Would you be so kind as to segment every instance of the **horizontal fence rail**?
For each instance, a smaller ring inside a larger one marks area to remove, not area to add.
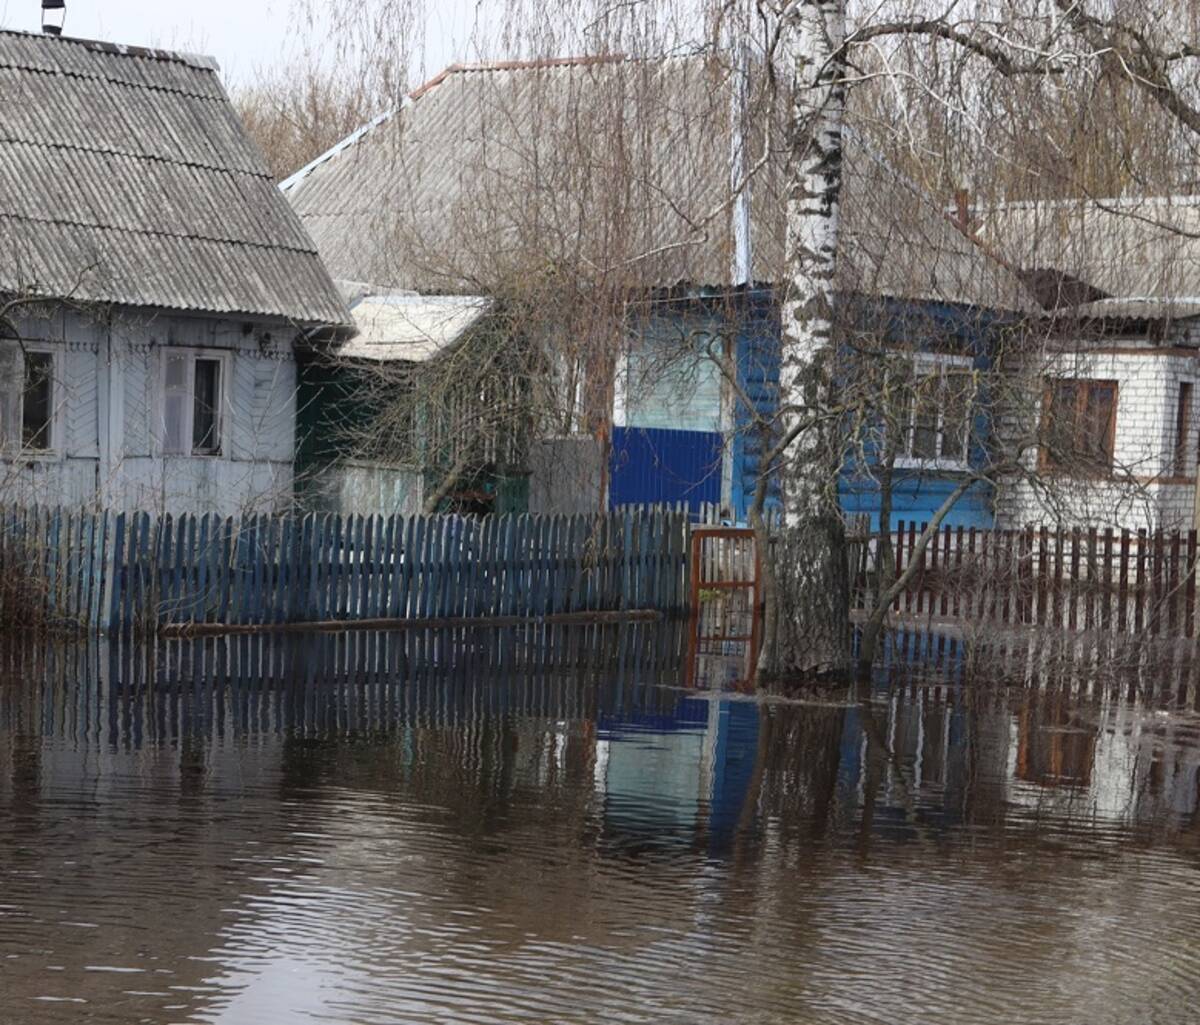
[[[9,629],[26,622],[82,632],[168,632],[203,626],[266,627],[283,624],[400,621],[454,622],[473,619],[564,617],[643,610],[674,616],[688,613],[688,516],[682,512],[659,509],[621,510],[594,516],[382,517],[317,515],[223,518],[212,515],[162,515],[0,507],[0,615]]]
[[[1197,532],[1031,527],[1021,530],[979,530],[959,527],[942,529],[930,537],[923,553],[917,551],[924,524],[902,523],[889,535],[895,580],[915,565],[913,576],[892,603],[892,612],[901,618],[988,623],[1072,631],[1095,631],[1169,637],[1195,637],[1197,626]],[[873,608],[885,546],[879,534],[855,539],[856,606],[861,610]]]

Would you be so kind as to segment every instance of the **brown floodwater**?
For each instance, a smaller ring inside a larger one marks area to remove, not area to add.
[[[587,671],[455,662],[446,648],[395,658],[362,639],[294,641],[282,650],[244,640],[120,653],[106,647],[36,653],[0,669],[0,1022],[291,1023],[1109,1023],[1184,1023],[1200,1016],[1200,715],[1164,702],[1140,703],[1120,689],[882,682],[863,696],[828,691],[809,701],[759,701],[684,692],[667,671],[606,639],[612,664]]]

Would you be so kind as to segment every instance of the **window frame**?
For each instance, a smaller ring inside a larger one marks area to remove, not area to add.
[[[1116,435],[1121,389],[1119,380],[1111,378],[1092,378],[1048,375],[1043,380],[1042,406],[1040,420],[1040,436],[1045,439],[1049,433],[1048,424],[1052,408],[1054,387],[1058,384],[1070,384],[1076,387],[1075,415],[1082,424],[1087,403],[1087,393],[1095,387],[1111,388],[1112,394],[1111,410],[1106,447],[1109,465],[1080,468],[1062,465],[1052,460],[1048,445],[1039,441],[1037,463],[1039,472],[1086,479],[1111,479],[1116,474]]]
[[[938,455],[931,458],[911,455],[916,426],[917,401],[915,391],[906,397],[903,437],[892,464],[897,469],[925,470],[944,472],[970,472],[971,430],[975,419],[972,413],[978,392],[978,388],[972,388],[967,405],[967,416],[961,457],[946,457],[942,450],[945,433],[944,410],[939,406],[936,434],[938,439]],[[914,385],[920,378],[936,376],[943,379],[948,371],[970,374],[974,368],[974,360],[972,356],[944,353],[913,353],[909,358]]]
[[[158,385],[155,409],[154,451],[159,458],[203,459],[220,460],[229,458],[230,445],[227,430],[229,420],[227,413],[229,407],[230,353],[226,350],[202,347],[164,346],[160,350],[156,379]],[[219,373],[217,407],[217,430],[220,441],[218,452],[199,452],[194,449],[194,432],[196,372],[197,359],[219,362]],[[166,446],[166,420],[167,374],[169,359],[185,358],[188,367],[187,392],[188,400],[185,404],[185,415],[180,434],[186,441],[186,449],[180,452],[168,450]]]
[[[52,344],[24,339],[8,322],[0,321],[0,344],[13,344],[21,369],[21,375],[13,389],[15,395],[13,408],[15,437],[7,440],[0,433],[0,458],[23,462],[58,462],[64,458],[65,452],[62,443],[62,411],[65,392],[62,371],[61,349]],[[26,448],[23,438],[26,357],[35,354],[48,356],[50,360],[50,414],[48,424],[48,443],[46,448]]]

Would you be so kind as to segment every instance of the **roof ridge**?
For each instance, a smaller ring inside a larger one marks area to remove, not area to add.
[[[436,75],[409,93],[411,99],[416,100],[442,83],[450,76],[458,73],[545,69],[558,67],[624,63],[636,59],[624,54],[600,54],[518,60],[511,60],[476,62],[457,62],[449,65]]]
[[[183,63],[201,70],[216,72],[220,71],[220,65],[214,57],[202,54],[117,43],[80,37],[64,36],[0,27],[0,35],[46,41],[56,45],[79,45],[91,50],[111,55]]]
[[[463,73],[538,69],[571,66],[582,66],[643,61],[662,61],[675,59],[677,55],[663,55],[648,57],[633,57],[624,54],[586,55],[525,60],[455,63],[449,65],[436,75],[407,94],[398,108],[393,108],[371,119],[282,181],[278,187],[285,193],[297,185],[318,167],[358,142],[376,128],[388,121],[454,74]]]
[[[369,121],[355,130],[278,184],[279,191],[287,192],[310,174],[316,168],[355,144],[372,131],[388,121],[411,104],[411,98],[405,97],[399,108],[394,108],[377,115]]]

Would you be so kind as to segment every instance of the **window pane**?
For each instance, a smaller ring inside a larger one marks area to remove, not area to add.
[[[1172,463],[1172,471],[1175,476],[1182,476],[1187,472],[1188,466],[1189,431],[1192,405],[1193,386],[1191,382],[1180,382],[1177,403],[1175,431],[1175,445]]]
[[[165,366],[165,376],[163,440],[163,451],[167,454],[182,454],[186,451],[185,444],[185,422],[189,397],[187,373],[189,364],[188,358],[181,355],[167,355]]]
[[[15,342],[4,341],[3,321],[0,321],[0,452],[8,448],[19,436],[19,402],[23,382],[21,350]]]
[[[1082,433],[1077,448],[1083,451],[1094,468],[1111,468],[1113,456],[1112,445],[1112,429],[1115,406],[1115,387],[1109,383],[1092,382],[1087,388],[1083,413]]]
[[[1056,466],[1069,464],[1076,447],[1078,403],[1078,381],[1056,380],[1050,383],[1048,390],[1048,401],[1043,428],[1045,459],[1048,465]]]
[[[935,459],[938,454],[938,398],[940,379],[938,375],[927,375],[917,379],[914,389],[914,415],[910,454],[913,458],[926,459]]]
[[[943,391],[941,458],[949,460],[965,460],[973,384],[971,373],[951,372],[945,375]]]
[[[52,391],[52,356],[48,353],[27,353],[25,360],[25,375],[22,412],[22,443],[24,448],[34,450],[49,450],[51,442]]]
[[[197,359],[195,363],[195,386],[194,395],[192,449],[196,454],[214,454],[220,451],[219,424],[220,360]]]

